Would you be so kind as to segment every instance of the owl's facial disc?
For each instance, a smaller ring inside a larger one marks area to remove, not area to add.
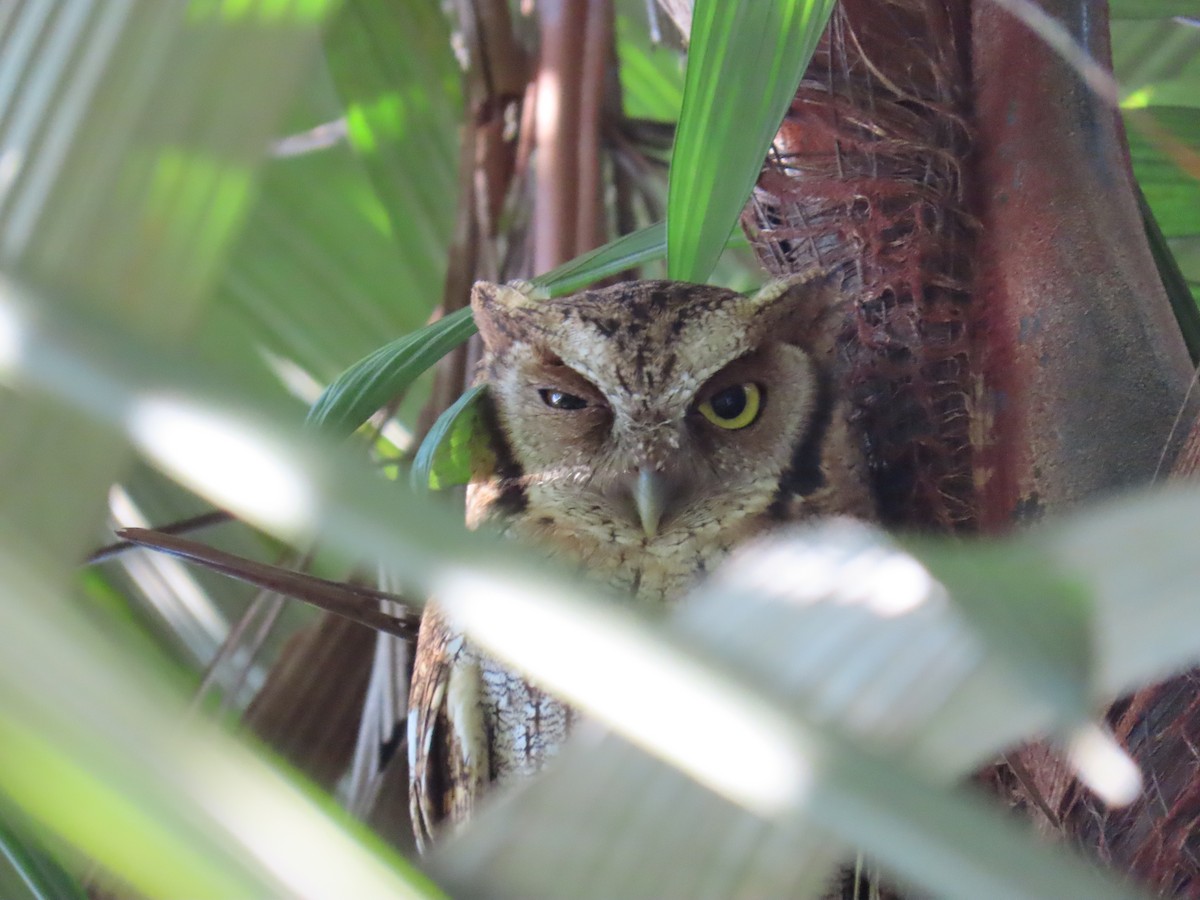
[[[769,509],[802,437],[813,402],[813,358],[789,340],[793,333],[762,312],[762,304],[723,289],[664,282],[641,282],[510,308],[481,295],[475,305],[488,353],[486,364],[500,426],[519,471],[532,520],[586,556],[585,546],[654,544],[664,551],[705,539]]]
[[[579,372],[552,353],[541,357],[524,390],[527,401],[533,393],[541,404],[526,403],[528,413],[542,417],[558,439],[564,474],[575,473],[581,482],[580,492],[596,492],[615,513],[632,524],[638,524],[647,539],[654,540],[665,517],[676,511],[680,500],[689,494],[685,480],[668,460],[679,450],[683,415],[658,415],[657,428],[632,427],[626,422],[618,423],[612,409],[628,405],[628,396],[608,397]],[[747,417],[745,399],[731,396],[716,400],[715,422],[725,421],[721,417],[749,420],[757,412],[757,393],[753,398],[754,408]],[[586,475],[571,459],[573,451],[594,445],[589,455],[593,462],[603,458],[606,465],[593,465]]]
[[[497,387],[520,461],[545,506],[588,510],[598,523],[621,522],[627,539],[673,543],[724,508],[748,515],[770,504],[769,487],[789,463],[797,434],[788,421],[801,421],[810,402],[811,364],[801,350],[774,343],[737,356],[696,379],[694,367],[664,378],[638,377],[654,371],[647,366],[639,372],[600,369],[595,359],[545,344],[525,350],[518,365],[504,367]]]

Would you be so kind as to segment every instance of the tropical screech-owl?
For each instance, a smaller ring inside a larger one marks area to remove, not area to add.
[[[630,282],[555,299],[535,299],[518,287],[477,283],[471,304],[486,350],[481,368],[488,385],[483,408],[493,464],[475,475],[468,493],[468,524],[490,519],[507,532],[648,605],[669,604],[740,543],[782,522],[836,513],[870,518],[873,511],[863,457],[837,386],[835,340],[844,315],[832,277],[816,271],[767,286],[752,297],[709,286],[663,281]],[[573,711],[476,649],[433,605],[427,608],[421,625],[410,698],[409,737],[413,822],[422,846],[441,821],[462,821],[491,781],[535,771],[559,746],[570,729]]]

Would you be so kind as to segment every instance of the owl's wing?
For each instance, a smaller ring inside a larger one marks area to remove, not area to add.
[[[443,822],[460,823],[469,817],[475,802],[490,780],[490,745],[481,702],[481,682],[478,657],[432,602],[426,607],[419,632],[410,697],[408,736],[410,783],[410,809],[418,848],[423,852],[430,844]]]

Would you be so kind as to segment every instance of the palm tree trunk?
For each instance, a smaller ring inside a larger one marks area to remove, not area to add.
[[[991,434],[981,515],[989,528],[998,529],[1126,487],[1149,483],[1176,455],[1182,434],[1171,437],[1172,426],[1182,411],[1185,423],[1195,419],[1196,404],[1184,404],[1193,368],[1145,237],[1119,112],[1024,24],[993,3],[977,3],[973,23],[974,115],[977,153],[976,206],[983,225],[975,297],[987,313],[982,373],[990,395]],[[1042,5],[1092,58],[1107,69],[1110,58],[1107,4],[1101,0],[1048,0]]]

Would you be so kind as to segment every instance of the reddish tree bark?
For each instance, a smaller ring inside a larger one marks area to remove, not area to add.
[[[816,263],[841,270],[848,295],[843,363],[888,524],[932,530],[1003,530],[1125,487],[1149,483],[1183,442],[1172,426],[1196,421],[1196,404],[1186,401],[1192,366],[1145,238],[1119,113],[1023,23],[987,0],[843,0],[789,111],[743,220],[767,268],[783,274]],[[1110,714],[1114,729],[1146,771],[1151,791],[1127,811],[1107,811],[1078,784],[1055,754],[1035,744],[991,776],[998,787],[1050,831],[1161,891],[1199,892],[1200,707],[1192,674],[1118,703]],[[1107,5],[1103,0],[1040,0],[1092,59],[1109,66]]]
[[[986,313],[983,373],[991,402],[983,413],[992,417],[980,514],[989,528],[1003,528],[1123,487],[1149,483],[1165,455],[1168,465],[1179,447],[1170,430],[1184,406],[1192,365],[1146,241],[1119,113],[1087,86],[1076,71],[1018,21],[993,3],[976,3],[973,24],[974,93],[977,160],[974,186],[982,229],[975,297]],[[1043,0],[1043,8],[1068,27],[1074,39],[1095,59],[1108,67],[1110,58],[1107,4],[1098,0]]]

